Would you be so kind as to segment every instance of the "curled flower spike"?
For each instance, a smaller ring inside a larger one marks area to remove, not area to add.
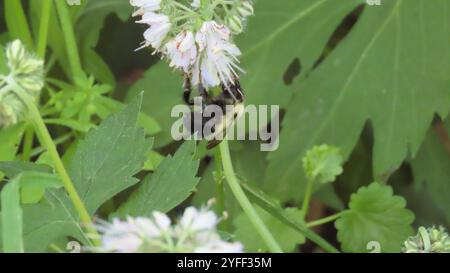
[[[231,243],[222,240],[217,232],[216,227],[219,220],[215,214],[207,208],[203,208],[199,210],[193,207],[189,207],[185,211],[178,223],[172,225],[170,218],[165,214],[158,212],[154,212],[151,218],[137,217],[138,218],[128,217],[126,221],[121,221],[115,218],[111,223],[103,222],[96,226],[97,230],[102,234],[101,239],[101,246],[92,250],[98,252],[108,252],[131,253],[143,252],[147,253],[178,252],[195,252],[199,253],[216,252],[243,252],[243,246],[239,243]]]
[[[435,226],[429,228],[419,227],[417,235],[409,237],[404,243],[404,246],[402,250],[405,253],[450,253],[450,238],[444,227],[433,227]]]
[[[7,60],[7,64],[10,71],[9,75],[0,75],[0,128],[11,126],[19,122],[23,119],[26,107],[22,101],[16,93],[15,86],[11,86],[12,83],[21,87],[31,98],[36,99],[40,94],[41,89],[44,86],[43,73],[44,62],[27,51],[20,40],[15,40],[7,45],[5,53]]]

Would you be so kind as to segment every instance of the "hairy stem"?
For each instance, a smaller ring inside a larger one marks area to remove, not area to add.
[[[243,190],[240,185],[238,180],[234,172],[231,160],[228,143],[226,140],[223,140],[220,145],[220,150],[225,177],[235,197],[245,213],[249,218],[254,227],[266,244],[271,252],[278,253],[282,252],[281,248],[257,213],[256,211],[246,196]]]
[[[214,177],[216,184],[216,194],[217,214],[221,216],[224,214],[225,210],[225,197],[223,179],[223,175],[222,164],[221,155],[219,147],[217,147],[214,152],[214,156],[215,170]],[[227,225],[228,227],[227,222],[225,218],[225,221],[223,221],[219,224],[221,229],[224,230],[228,230]]]

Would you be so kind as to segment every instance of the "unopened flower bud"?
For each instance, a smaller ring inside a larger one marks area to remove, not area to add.
[[[228,23],[229,26],[231,31],[236,34],[241,33],[243,31],[243,27],[241,19],[237,16],[232,16],[234,17],[229,18]]]
[[[0,128],[5,128],[13,125],[19,122],[22,118],[24,109],[24,105],[20,100],[15,94],[7,94],[4,98],[0,99]]]
[[[242,17],[246,17],[250,16],[254,14],[254,11],[252,3],[248,1],[244,1],[241,6],[237,8],[237,9],[239,13]]]
[[[25,53],[25,49],[23,45],[20,40],[15,40],[9,44],[6,49],[6,57],[8,61],[8,65],[11,70],[15,70],[18,66],[19,67],[22,61],[26,54]]]
[[[4,85],[12,84],[11,81],[18,85],[31,97],[35,99],[39,96],[40,92],[44,85],[43,72],[44,65],[43,61],[37,58],[26,50],[25,47],[20,40],[15,40],[7,45],[5,52],[6,54],[7,62],[10,72],[7,76],[3,75],[5,79]],[[11,126],[21,121],[23,118],[26,106],[23,103],[21,99],[15,92],[15,87],[11,85],[10,89],[6,88],[4,92],[0,94],[0,128]]]

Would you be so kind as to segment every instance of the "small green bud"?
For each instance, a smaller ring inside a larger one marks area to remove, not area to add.
[[[242,32],[243,31],[243,27],[241,19],[237,16],[232,16],[228,21],[228,25],[233,33],[238,34]]]
[[[24,106],[18,97],[14,94],[9,94],[0,100],[0,128],[5,128],[13,125],[19,122],[22,118],[24,110]]]
[[[246,17],[250,16],[254,14],[254,11],[252,3],[248,1],[244,1],[241,6],[237,8],[237,10],[242,17]]]
[[[8,45],[6,49],[6,56],[8,61],[8,65],[11,70],[14,70],[21,65],[21,63],[26,54],[25,49],[23,45],[20,40],[15,40],[9,44]]]

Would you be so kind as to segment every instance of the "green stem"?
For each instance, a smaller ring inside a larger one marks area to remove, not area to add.
[[[54,143],[46,126],[34,101],[21,86],[16,83],[14,79],[7,77],[5,79],[11,87],[12,87],[28,109],[29,115],[42,146],[46,148],[53,162],[55,168],[58,173],[67,192],[74,206],[80,217],[81,221],[85,226],[86,230],[95,238],[99,238],[98,234],[94,227],[89,214],[77,192],[75,187],[65,167]],[[94,244],[98,243],[95,239]]]
[[[70,14],[67,7],[66,1],[61,1],[59,0],[55,2],[58,13],[59,18],[65,41],[68,57],[69,62],[74,79],[80,78],[83,76],[83,72],[81,64],[77,45],[73,28]]]
[[[312,221],[306,224],[308,228],[314,227],[334,221],[342,216],[348,212],[348,210],[345,210],[340,212],[326,217],[315,221]]]
[[[49,25],[52,4],[52,0],[40,0],[42,1],[42,5],[39,28],[37,46],[37,54],[41,59],[45,59],[45,53],[47,45],[47,41]]]
[[[5,10],[6,23],[10,34],[13,38],[18,38],[26,45],[28,49],[33,49],[33,41],[29,26],[26,17],[22,4],[21,0],[5,0],[4,4]]]
[[[307,182],[307,186],[305,192],[303,201],[302,210],[301,210],[303,214],[305,220],[308,213],[309,205],[312,193],[314,183],[314,179],[310,178]]]
[[[251,222],[256,230],[260,235],[268,247],[271,252],[280,253],[282,252],[282,250],[264,223],[261,219],[243,191],[235,174],[232,165],[231,158],[227,141],[223,140],[220,145],[220,150],[222,161],[224,173],[229,186],[235,197],[239,203],[243,210],[249,218]]]
[[[25,132],[23,148],[22,159],[24,161],[28,161],[30,160],[33,143],[34,137],[34,131],[32,126],[27,126],[27,128]]]
[[[220,149],[217,147],[214,152],[215,174],[216,190],[217,214],[219,215],[223,215],[225,211],[225,197],[223,180],[223,176],[222,163],[221,158]],[[220,223],[220,228],[224,230],[228,230],[227,227],[227,223],[226,219]]]

